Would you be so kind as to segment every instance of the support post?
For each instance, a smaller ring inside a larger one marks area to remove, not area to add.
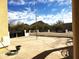
[[[26,30],[24,30],[24,34],[26,37]]]
[[[74,59],[79,59],[79,0],[72,0],[72,17],[73,21],[72,19],[73,23],[73,43],[74,51],[73,49],[74,55]]]
[[[8,1],[7,0],[0,0],[0,48],[4,47],[4,46],[8,46],[10,42],[9,32],[8,32],[8,7],[7,7],[7,3]],[[4,46],[3,45],[4,45]]]
[[[65,33],[68,33],[68,29],[67,30],[66,28]]]
[[[37,33],[39,33],[39,29],[38,28]]]
[[[24,30],[25,37],[29,36],[29,33],[26,32],[26,30]]]
[[[29,30],[29,36],[31,34],[31,30]]]
[[[48,34],[50,31],[50,29],[48,29]]]

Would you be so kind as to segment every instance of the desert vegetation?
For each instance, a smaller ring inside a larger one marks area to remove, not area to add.
[[[57,22],[51,25],[48,24],[43,22],[44,21],[39,21],[34,23],[30,25],[22,23],[19,23],[19,21],[16,25],[10,24],[9,25],[9,31],[12,31],[10,32],[15,31],[20,31],[27,30],[27,32],[30,30],[36,30],[37,29],[41,32],[47,32],[48,30],[48,29],[52,32],[64,32],[66,28],[67,29],[70,31],[72,31],[72,24],[70,23],[65,23],[62,21],[58,20]]]

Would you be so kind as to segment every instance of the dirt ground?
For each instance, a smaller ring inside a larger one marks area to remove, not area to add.
[[[61,50],[59,51],[54,51],[54,49],[62,47],[65,47],[66,45],[66,43],[69,38],[64,38],[50,37],[37,37],[37,40],[35,36],[28,36],[30,37],[26,37],[12,38],[11,41],[11,45],[7,47],[9,51],[10,50],[15,50],[15,46],[20,45],[21,45],[21,47],[19,51],[16,55],[9,56],[5,55],[6,51],[5,53],[1,53],[0,55],[0,59],[60,59],[64,57],[61,55]]]

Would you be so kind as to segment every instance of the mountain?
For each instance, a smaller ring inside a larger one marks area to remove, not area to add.
[[[36,22],[30,25],[30,28],[33,30],[39,29],[39,31],[47,31],[49,29],[50,25],[47,25],[49,24],[42,22],[44,21],[40,21]]]

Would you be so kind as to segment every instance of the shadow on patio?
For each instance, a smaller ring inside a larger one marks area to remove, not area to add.
[[[72,58],[73,54],[73,46],[67,46],[69,47],[65,47],[54,49],[45,51],[39,54],[32,58],[33,59],[45,59],[49,54],[53,52],[63,50],[61,51],[67,50],[68,54],[68,56],[65,55],[65,57],[60,59],[74,59]],[[61,55],[62,55],[62,54],[61,53]]]

